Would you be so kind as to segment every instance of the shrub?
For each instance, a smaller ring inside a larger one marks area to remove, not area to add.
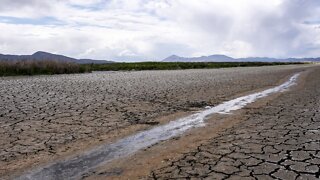
[[[90,72],[90,70],[84,66],[79,65],[79,64],[67,62],[63,62],[48,60],[40,61],[30,60],[27,60],[23,61],[0,61],[0,76],[24,75],[31,75],[46,74],[50,75],[51,74],[64,74],[79,73]]]

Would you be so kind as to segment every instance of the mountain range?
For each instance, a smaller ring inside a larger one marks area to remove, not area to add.
[[[65,62],[69,62],[81,64],[99,64],[112,63],[112,61],[101,60],[85,59],[77,59],[61,55],[49,53],[47,52],[39,51],[31,55],[8,55],[0,54],[0,61],[20,61],[31,60],[38,61],[47,60],[51,60]]]
[[[259,57],[237,58],[233,58],[225,55],[215,54],[215,55],[196,57],[182,57],[175,55],[170,56],[161,61],[164,62],[320,62],[320,57],[316,58],[291,58],[281,59],[265,57]],[[114,63],[114,61],[101,60],[87,59],[78,59],[56,54],[49,53],[47,52],[39,51],[31,55],[10,55],[0,54],[0,61],[16,61],[35,60],[33,61],[51,60],[65,62],[69,62],[81,64],[97,64]]]
[[[316,58],[291,58],[281,59],[265,57],[258,57],[238,58],[233,58],[225,55],[221,55],[218,54],[214,55],[197,57],[182,57],[175,55],[170,56],[164,59],[163,62],[303,62],[309,61],[307,62],[320,62],[320,57]]]

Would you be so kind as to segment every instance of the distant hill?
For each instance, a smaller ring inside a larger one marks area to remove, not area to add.
[[[228,56],[222,55],[215,55],[196,57],[181,57],[176,55],[172,55],[161,61],[166,62],[307,62],[305,61],[314,62],[320,62],[320,57],[318,58],[293,58],[281,59],[265,57],[258,57],[238,58],[233,58]]]
[[[111,61],[100,60],[84,59],[77,59],[61,55],[49,53],[47,52],[39,51],[31,55],[8,55],[0,54],[0,61],[22,61],[31,60],[36,61],[51,60],[65,62],[71,62],[81,64],[89,64],[94,63],[92,64],[97,64],[114,63]]]
[[[213,61],[220,62],[227,62],[234,61],[236,60],[232,58],[224,55],[212,55],[208,56],[194,57],[186,58],[188,57],[181,57],[174,55],[172,55],[163,60],[165,62],[209,62]]]

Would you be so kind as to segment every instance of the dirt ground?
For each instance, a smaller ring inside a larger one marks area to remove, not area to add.
[[[300,82],[300,86],[291,91],[282,94],[259,108],[253,106],[246,108],[242,122],[222,132],[216,137],[209,140],[186,153],[182,154],[176,159],[169,162],[163,167],[153,170],[147,179],[188,179],[192,178],[199,179],[303,179],[320,179],[320,71],[319,67],[307,76],[304,82]]]
[[[95,169],[83,175],[83,179],[257,179],[315,179],[319,178],[319,156],[310,155],[310,157],[301,161],[292,158],[291,153],[297,156],[311,152],[316,155],[320,146],[319,138],[314,138],[320,130],[317,122],[319,109],[319,91],[317,86],[319,79],[315,78],[319,73],[319,68],[303,72],[300,76],[297,86],[294,87],[288,92],[279,93],[263,99],[249,105],[245,108],[237,111],[230,115],[215,115],[208,120],[205,127],[193,129],[182,136],[169,140],[161,142],[129,157],[121,159]],[[271,167],[276,167],[269,172],[259,173],[257,172]],[[305,103],[298,104],[303,100],[308,103],[310,107],[307,107]],[[293,168],[304,164],[304,167],[300,167],[299,171]],[[301,137],[297,138],[296,131],[300,131]],[[291,141],[297,142],[294,144],[285,143]],[[310,143],[313,145],[305,147],[306,143]],[[312,172],[307,169],[310,167],[314,168]],[[290,125],[287,131],[283,129]],[[291,162],[290,166],[284,162]],[[299,123],[306,122],[304,126]],[[292,116],[287,116],[293,111]],[[309,131],[313,133],[306,135]],[[299,153],[295,154],[297,148]],[[287,108],[287,113],[283,110]],[[295,176],[291,176],[294,171]],[[291,131],[296,133],[290,134]]]
[[[43,76],[4,78],[0,79],[0,177],[8,177],[12,174],[20,172],[46,162],[62,158],[71,154],[79,153],[99,144],[111,142],[119,138],[164,122],[171,118],[185,115],[191,111],[208,105],[212,106],[243,93],[276,85],[281,80],[296,72],[303,70],[306,67],[296,66],[279,66],[275,67],[234,68],[226,69],[202,70],[121,72],[98,72],[91,74]],[[165,177],[164,169],[153,171],[152,177]]]

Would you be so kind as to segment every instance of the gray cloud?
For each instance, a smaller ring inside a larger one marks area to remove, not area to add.
[[[219,53],[237,57],[254,56],[287,57],[320,56],[320,32],[319,28],[320,16],[320,0],[271,0],[267,1],[245,0],[232,0],[228,1],[212,0],[178,0],[174,1],[162,0],[112,0],[108,1],[94,0],[70,0],[66,1],[58,0],[51,1],[47,0],[2,0],[0,4],[0,16],[11,16],[17,18],[35,18],[48,17],[62,21],[58,24],[43,23],[31,24],[27,22],[6,23],[4,18],[0,23],[0,53],[10,53],[14,54],[31,53],[40,49],[82,58],[114,59],[119,60],[140,60],[161,59],[172,54],[177,54],[183,56],[190,56],[207,55]]]
[[[247,38],[253,43],[256,48],[257,54],[262,54],[266,56],[271,52],[275,52],[275,56],[287,57],[288,56],[309,56],[310,44],[314,47],[317,42],[313,42],[314,38],[305,37],[309,33],[308,31],[313,29],[313,27],[306,27],[304,22],[315,18],[320,18],[315,16],[320,6],[319,1],[313,0],[286,0],[281,6],[277,13],[266,16],[257,22],[255,33]]]
[[[0,5],[0,10],[19,10],[19,8],[29,7],[36,8],[50,8],[50,1],[44,0],[1,0]],[[55,3],[57,1],[53,0],[51,3]]]

